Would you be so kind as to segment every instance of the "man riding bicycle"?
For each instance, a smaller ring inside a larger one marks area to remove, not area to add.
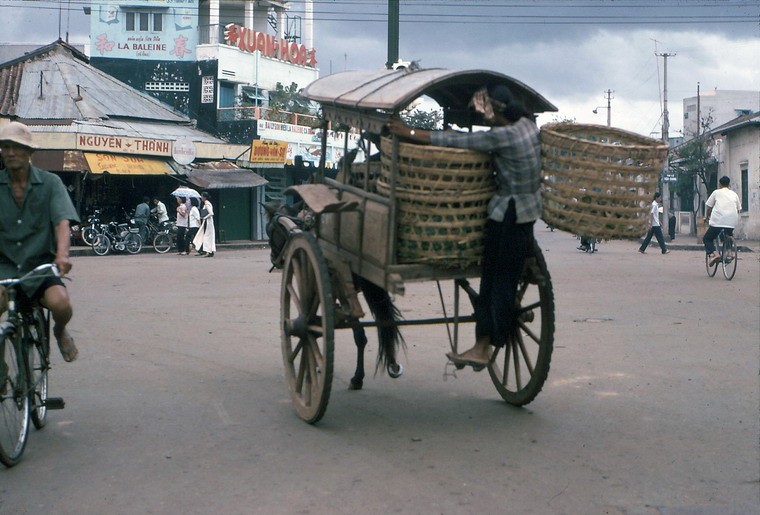
[[[0,149],[5,168],[0,170],[0,279],[18,277],[30,271],[40,264],[54,262],[63,276],[73,268],[69,256],[70,238],[70,221],[78,223],[79,218],[60,177],[31,165],[31,157],[35,148],[29,128],[20,122],[11,122],[0,130]],[[66,329],[72,315],[72,307],[67,290],[60,277],[44,276],[26,281],[21,287],[24,294],[33,301],[37,301],[50,311],[53,321],[53,333],[65,361],[70,362],[77,358],[78,352],[73,339]],[[0,313],[5,311],[7,303],[4,290],[0,290]]]
[[[722,176],[719,181],[719,188],[713,191],[706,202],[706,211],[705,222],[709,222],[709,227],[703,238],[706,253],[710,256],[709,264],[712,265],[720,259],[720,255],[716,251],[714,241],[722,229],[728,234],[733,236],[733,231],[739,220],[739,213],[741,210],[741,202],[737,194],[729,188],[730,180],[729,176]]]

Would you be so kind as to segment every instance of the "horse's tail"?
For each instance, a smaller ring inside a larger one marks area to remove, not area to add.
[[[406,349],[405,341],[397,325],[385,325],[389,322],[396,322],[402,319],[401,313],[386,290],[363,278],[359,277],[360,286],[372,314],[378,324],[378,356],[376,366],[376,371],[382,366],[387,370],[391,370],[391,366],[396,367],[396,355],[399,347]]]

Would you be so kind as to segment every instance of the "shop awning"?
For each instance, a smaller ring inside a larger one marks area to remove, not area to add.
[[[153,175],[174,174],[174,172],[168,165],[164,159],[138,156],[85,152],[84,155],[91,172],[96,174],[105,173],[121,175]]]
[[[32,163],[36,166],[45,170],[58,172],[69,171],[71,172],[88,171],[88,165],[81,151],[73,150],[36,150],[32,156]]]
[[[262,186],[268,183],[268,181],[256,173],[249,170],[221,170],[201,169],[185,170],[188,181],[202,189],[244,188],[248,188]]]

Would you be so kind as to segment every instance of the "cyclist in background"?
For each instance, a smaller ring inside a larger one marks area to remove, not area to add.
[[[709,227],[703,238],[706,253],[710,256],[710,264],[712,265],[720,259],[720,255],[716,251],[714,242],[721,230],[725,230],[726,234],[733,235],[733,231],[739,220],[739,213],[741,210],[741,202],[737,194],[729,188],[730,180],[729,176],[722,176],[719,181],[719,188],[713,191],[706,202],[706,211],[705,222],[709,222]]]
[[[27,273],[39,265],[54,262],[63,276],[73,268],[69,256],[70,238],[70,220],[78,224],[79,218],[60,177],[31,165],[31,157],[35,148],[31,132],[27,126],[18,122],[11,122],[0,131],[0,149],[5,166],[0,172],[0,278],[15,278]],[[53,332],[65,361],[70,362],[77,358],[78,352],[73,339],[66,329],[72,315],[72,307],[67,290],[60,277],[42,276],[24,282],[20,289],[30,300],[37,301],[50,311],[53,319]],[[0,289],[0,313],[5,311],[7,302],[4,289]]]

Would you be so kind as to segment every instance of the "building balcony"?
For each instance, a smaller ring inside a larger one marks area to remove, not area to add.
[[[246,120],[265,120],[293,125],[313,128],[315,129],[320,127],[321,123],[320,119],[316,116],[283,111],[278,109],[254,106],[240,106],[236,107],[217,108],[217,120],[224,122]]]

